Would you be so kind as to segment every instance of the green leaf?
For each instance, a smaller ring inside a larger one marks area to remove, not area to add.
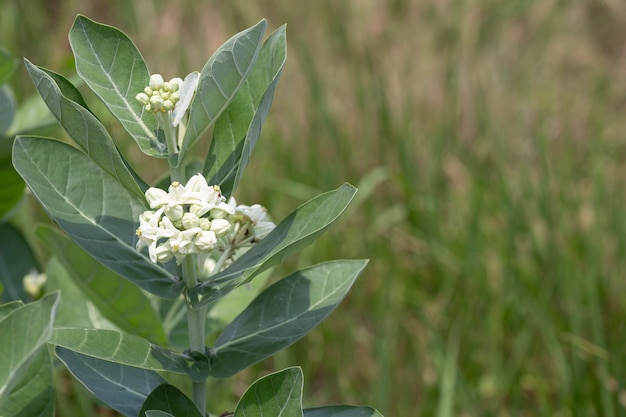
[[[150,411],[146,411],[145,416],[148,417],[177,417],[167,412],[166,412],[158,410],[148,410]]]
[[[10,215],[21,200],[25,191],[25,183],[13,167],[11,161],[11,154],[0,156],[0,221],[3,221],[10,217]]]
[[[91,112],[78,103],[64,96],[59,86],[55,80],[63,79],[64,90],[68,92],[73,96],[83,98],[68,80],[57,74],[54,78],[25,59],[25,64],[34,84],[51,112],[73,140],[93,161],[139,198],[143,198],[143,192],[138,186],[105,128]]]
[[[50,417],[54,416],[55,395],[54,382],[51,357],[46,347],[43,345],[23,367],[19,380],[16,381],[10,392],[0,398],[0,415],[6,417],[20,416],[37,417]]]
[[[156,388],[148,397],[142,407],[139,416],[148,415],[169,415],[177,417],[202,417],[202,415],[194,403],[177,388],[167,383]],[[164,414],[156,414],[157,411]]]
[[[17,60],[4,48],[0,46],[0,84],[6,83],[13,75],[15,71],[17,64]]]
[[[59,298],[59,292],[48,295],[37,302],[30,303],[15,309],[0,322],[0,334],[5,336],[0,344],[0,399],[0,410],[6,406],[6,402],[15,400],[13,393],[18,387],[26,382],[25,377],[33,374],[34,370],[31,360],[34,360],[51,336],[55,314]],[[28,404],[21,403],[13,406],[20,408]]]
[[[378,411],[370,407],[360,406],[338,405],[328,406],[308,409],[304,409],[304,417],[384,417]]]
[[[44,68],[38,68],[54,80],[62,95],[68,99],[76,103],[85,109],[91,112],[82,94],[74,84],[69,80],[60,74],[54,72]]]
[[[144,289],[163,298],[175,298],[182,292],[183,283],[160,266],[153,264],[145,253],[138,252],[135,248],[135,231],[139,224],[138,217],[146,209],[145,202],[124,187],[83,153],[68,145],[54,140],[31,137],[18,137],[15,142],[13,156],[14,166],[26,181],[33,193],[56,222],[79,246],[107,267]]]
[[[158,371],[166,371],[184,374],[190,374],[189,362],[186,357],[160,346],[155,345],[144,339],[137,336],[126,334],[115,330],[55,327],[49,343],[68,349],[81,354],[111,362],[143,369]]]
[[[260,135],[261,128],[269,112],[273,98],[274,92],[286,60],[286,50],[285,25],[270,35],[260,51],[259,56],[250,74],[226,110],[215,123],[213,136],[203,172],[211,184],[220,184],[223,193],[228,197],[237,188],[244,170],[248,164],[252,150]]]
[[[11,312],[24,305],[25,304],[21,301],[15,301],[4,304],[0,304],[0,322],[10,314]]]
[[[270,374],[254,382],[244,394],[240,400],[234,413],[234,417],[303,417],[302,404],[303,376],[301,369],[297,367],[291,367],[275,373]]]
[[[112,408],[128,417],[137,417],[144,401],[155,388],[166,382],[157,372],[151,371],[122,365],[79,354],[63,348],[57,347],[55,351],[58,357],[75,377],[91,392],[97,397]]]
[[[39,271],[36,259],[28,243],[21,233],[15,227],[8,223],[0,224],[0,261],[0,281],[4,284],[4,289],[0,302],[7,302],[17,300],[21,300],[25,302],[30,301],[30,297],[25,291],[23,285],[23,277],[33,271]]]
[[[294,273],[272,285],[258,296],[224,331],[217,340],[214,348],[210,350],[211,368],[211,375],[220,378],[228,377],[266,358],[292,344],[301,338],[330,314],[342,300],[367,262],[363,260],[355,261],[335,261],[319,264]]]
[[[83,16],[78,15],[69,33],[70,44],[76,59],[76,66],[78,74],[101,99],[111,112],[134,139],[144,153],[157,157],[167,157],[167,149],[164,139],[158,132],[158,123],[154,114],[145,111],[143,107],[135,98],[149,83],[149,72],[141,55],[133,43],[124,33],[113,27],[97,23]]]
[[[301,206],[284,219],[275,229],[256,245],[239,258],[227,269],[216,275],[210,280],[192,289],[188,293],[190,299],[194,306],[198,306],[214,302],[241,284],[250,280],[261,272],[281,262],[285,257],[302,249],[310,244],[329,228],[345,210],[356,193],[356,188],[346,183],[337,189],[320,195]]]
[[[254,26],[235,35],[220,47],[210,58],[201,71],[196,93],[189,110],[189,121],[178,157],[172,162],[175,166],[179,165],[185,153],[199,138],[221,115],[233,99],[250,73],[261,49],[261,42],[267,26],[267,21],[263,19]]]
[[[105,317],[125,332],[138,335],[158,344],[166,344],[167,340],[160,319],[154,310],[150,301],[142,291],[132,283],[124,279],[114,272],[106,268],[96,261],[64,235],[47,225],[39,225],[35,230],[35,234],[59,259],[74,281]]]
[[[10,89],[6,86],[0,86],[0,136],[6,134],[10,127],[13,122],[15,116],[16,106],[15,99]]]
[[[85,297],[81,290],[76,286],[66,270],[56,256],[51,256],[47,264],[45,269],[47,277],[45,284],[45,288],[46,292],[59,291],[62,295],[57,311],[55,322],[55,326],[82,327],[97,327],[109,325],[101,320],[95,308],[88,305],[89,301]]]

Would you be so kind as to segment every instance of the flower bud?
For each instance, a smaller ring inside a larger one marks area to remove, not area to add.
[[[165,209],[165,215],[173,222],[175,222],[182,219],[184,214],[184,210],[182,206],[180,205],[172,205],[174,206],[170,206]]]
[[[147,105],[149,102],[149,98],[147,94],[143,93],[138,93],[135,98],[138,102],[143,105]]]
[[[151,108],[155,111],[158,111],[162,109],[164,105],[164,102],[162,98],[158,95],[153,95],[150,99],[150,104]]]
[[[164,87],[164,82],[163,77],[159,74],[154,74],[150,76],[149,87],[153,90],[158,90]]]
[[[152,209],[161,207],[169,201],[167,193],[163,190],[159,188],[151,187],[145,192],[146,198]]]
[[[182,226],[186,229],[190,229],[194,227],[198,227],[200,223],[200,218],[196,215],[190,212],[186,213],[184,213],[182,217]]]
[[[210,230],[214,232],[218,237],[224,235],[229,232],[231,226],[229,221],[225,219],[214,219],[211,223]]]
[[[193,240],[194,245],[201,251],[208,251],[214,248],[217,242],[216,234],[212,231],[202,231],[197,233]]]

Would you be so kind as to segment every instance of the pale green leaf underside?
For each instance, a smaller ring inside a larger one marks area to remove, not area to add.
[[[0,335],[3,335],[0,345],[0,405],[16,383],[22,380],[22,372],[27,371],[28,366],[23,367],[51,337],[54,318],[59,298],[59,293],[53,293],[36,302],[30,303],[14,309],[0,321]]]
[[[138,197],[142,199],[143,193],[135,181],[105,128],[91,112],[76,102],[64,96],[55,80],[49,75],[25,60],[26,67],[37,89],[51,112],[77,145],[97,164]]]
[[[182,355],[153,344],[140,337],[123,333],[115,330],[72,328],[55,328],[49,343],[68,349],[81,354],[107,361],[148,370],[163,371],[185,374],[189,373],[187,359]]]
[[[142,151],[151,156],[166,157],[166,145],[158,136],[158,122],[153,114],[145,111],[143,107],[134,97],[149,84],[149,72],[141,55],[133,43],[124,33],[113,27],[97,23],[83,16],[78,16],[70,31],[69,39],[76,61],[76,68],[79,75],[96,94],[100,97],[107,107],[138,144]]]
[[[176,162],[177,167],[185,153],[216,120],[229,104],[248,76],[256,60],[261,46],[261,42],[267,26],[267,21],[262,20],[256,25],[237,34],[230,39],[217,50],[206,63],[201,72],[196,93],[189,110],[189,121],[181,149]]]
[[[23,136],[17,138],[14,145],[13,160],[15,168],[26,181],[30,188],[49,214],[58,224],[78,245],[104,265],[148,291],[165,298],[174,298],[181,293],[183,284],[164,269],[152,263],[146,255],[135,250],[135,231],[138,226],[138,216],[146,209],[145,203],[118,182],[83,153],[68,145],[54,140]]]
[[[209,183],[220,184],[222,191],[227,197],[231,195],[237,187],[243,172],[248,164],[252,150],[260,135],[261,128],[269,112],[275,89],[286,60],[286,50],[285,27],[283,26],[271,34],[261,49],[257,60],[249,76],[241,87],[228,107],[215,123],[212,140],[203,171],[206,177],[210,179]]]
[[[0,399],[0,415],[8,417],[18,416],[39,417],[51,417],[54,415],[55,397],[54,381],[51,356],[44,345],[33,354],[31,359],[24,364],[21,370],[19,379],[13,384],[13,389]]]
[[[228,377],[245,368],[279,351],[297,341],[328,316],[337,306],[345,296],[359,274],[368,262],[358,259],[357,261],[335,261],[319,264],[294,273],[272,285],[260,294],[224,331],[218,338],[215,346],[211,351],[211,375],[220,378]]]
[[[83,355],[63,348],[57,347],[55,351],[59,358],[76,378],[101,400],[112,408],[126,416],[137,416],[146,398],[158,386],[167,382],[159,374],[153,371],[126,366]]]

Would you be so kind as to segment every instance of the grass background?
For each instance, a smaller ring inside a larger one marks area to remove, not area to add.
[[[297,344],[218,388],[209,404],[228,410],[254,376],[289,365],[303,366],[306,405],[337,403],[371,404],[387,416],[626,416],[626,256],[625,186],[626,169],[626,6],[620,0],[463,0],[389,0],[243,1],[1,0],[0,5],[0,42],[15,55],[69,76],[74,72],[66,35],[77,12],[121,28],[136,42],[151,70],[172,78],[201,68],[213,51],[230,36],[266,17],[272,28],[288,23],[288,59],[264,133],[238,194],[243,202],[262,202],[278,220],[304,200],[347,181],[361,186],[360,198],[347,216],[312,247],[287,261],[282,272],[332,258],[371,258],[371,262],[343,304],[328,320]],[[89,402],[71,386],[60,385],[59,416],[88,414]],[[35,92],[23,68],[11,84],[19,100]],[[149,179],[155,179],[162,167],[147,164],[139,170]],[[122,146],[126,136],[112,119],[109,125]],[[140,156],[127,146],[128,155],[140,164]]]

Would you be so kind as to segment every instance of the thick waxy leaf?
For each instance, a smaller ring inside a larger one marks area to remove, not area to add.
[[[59,358],[76,378],[90,391],[97,397],[112,408],[128,417],[137,417],[144,401],[153,390],[160,385],[167,382],[156,372],[122,365],[87,356],[65,349],[57,347],[55,352]]]
[[[23,288],[23,277],[33,271],[39,270],[35,257],[28,243],[19,231],[9,223],[0,224],[0,280],[3,284],[4,289],[0,299],[1,303],[17,300],[28,302],[30,298]]]
[[[185,356],[153,344],[144,339],[137,336],[125,334],[115,330],[56,327],[49,343],[86,355],[107,361],[149,370],[170,372],[186,374],[190,373],[189,362]]]
[[[31,137],[18,137],[15,142],[13,156],[14,165],[49,214],[78,245],[104,265],[148,291],[165,298],[174,298],[182,292],[183,283],[161,267],[152,263],[146,255],[137,251],[134,246],[135,231],[139,224],[138,217],[146,208],[145,202],[124,187],[83,153],[68,145],[57,141]]]
[[[236,188],[249,161],[252,150],[260,135],[261,128],[269,112],[275,89],[286,59],[285,25],[271,35],[264,44],[257,60],[250,74],[224,113],[220,116],[215,125],[211,144],[203,172],[211,184],[220,184],[222,191],[228,198]]]
[[[148,415],[170,415],[178,417],[203,417],[195,404],[178,389],[171,385],[165,384],[156,388],[148,397],[142,407],[139,416]],[[164,414],[155,414],[155,412],[160,412]]]
[[[9,129],[12,123],[15,116],[16,105],[14,97],[10,89],[6,86],[0,86],[0,136],[4,135]]]
[[[141,55],[133,43],[124,33],[113,27],[97,23],[83,16],[77,16],[69,36],[71,46],[76,59],[76,67],[79,75],[102,100],[111,112],[136,141],[143,152],[151,156],[167,157],[165,140],[158,133],[158,122],[153,114],[145,111],[143,107],[135,98],[149,83],[150,76],[146,65]]]
[[[146,417],[177,417],[167,412],[166,412],[158,410],[147,410],[145,414]]]
[[[143,198],[143,193],[135,181],[105,128],[93,114],[80,104],[64,96],[56,80],[64,78],[58,74],[54,78],[25,59],[25,64],[34,84],[51,112],[73,140],[93,161],[139,198]],[[70,82],[65,79],[64,86],[65,91],[72,91]],[[76,98],[81,97],[77,90],[71,95]]]
[[[211,375],[220,378],[228,377],[249,366],[279,351],[297,341],[328,316],[337,306],[347,293],[358,275],[365,266],[368,261],[334,261],[317,265],[295,273],[277,282],[263,292],[227,327],[217,340],[215,346],[211,351]]]
[[[293,367],[266,376],[254,382],[248,389],[240,400],[233,417],[303,417],[302,404],[303,376],[301,368]]]
[[[51,358],[46,346],[42,346],[24,366],[20,373],[20,378],[15,383],[10,391],[4,395],[0,396],[0,415],[4,417],[24,416],[33,417],[52,417],[54,413],[55,392]]]
[[[335,405],[333,406],[328,406],[308,409],[304,409],[304,417],[384,417],[378,411],[370,407],[341,405]]]
[[[0,344],[0,397],[0,408],[17,386],[24,383],[25,376],[32,373],[31,361],[45,345],[52,333],[54,318],[59,298],[59,293],[53,293],[36,302],[30,303],[15,309],[0,321],[0,335],[4,335]]]
[[[0,322],[11,313],[11,312],[24,305],[25,304],[21,301],[15,301],[4,304],[0,304]]]
[[[261,42],[268,23],[262,19],[258,24],[235,35],[220,47],[207,62],[201,72],[196,93],[189,110],[189,121],[178,157],[173,163],[176,167],[180,163],[184,154],[217,119],[228,106],[249,75],[256,60],[261,46]]]
[[[158,344],[166,344],[167,340],[159,318],[154,310],[150,301],[141,290],[132,283],[124,279],[111,270],[104,267],[63,234],[46,225],[39,225],[35,231],[36,236],[57,256],[74,281],[105,317],[125,332],[138,335]]]
[[[346,183],[337,189],[320,195],[306,203],[290,214],[269,234],[255,246],[239,258],[227,269],[218,274],[211,280],[190,290],[188,294],[192,303],[197,306],[202,305],[216,301],[241,284],[250,280],[261,272],[281,262],[285,257],[306,247],[330,227],[344,211],[356,193],[356,188]]]
[[[110,325],[98,313],[94,306],[89,306],[89,302],[70,277],[69,274],[56,256],[51,256],[47,263],[45,270],[47,278],[45,284],[45,292],[58,291],[62,294],[55,319],[55,326],[78,327],[88,328],[105,326]]]

